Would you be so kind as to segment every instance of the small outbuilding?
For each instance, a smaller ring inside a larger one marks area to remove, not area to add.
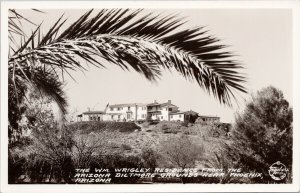
[[[198,116],[198,113],[194,111],[190,110],[191,111],[180,111],[172,113],[170,113],[170,121],[180,121],[182,122],[187,121],[191,123],[194,123]]]
[[[86,111],[79,115],[77,115],[77,121],[103,121],[103,115],[105,114],[104,111]]]
[[[196,123],[219,123],[220,121],[220,117],[216,116],[209,116],[199,115],[197,119],[196,118]]]

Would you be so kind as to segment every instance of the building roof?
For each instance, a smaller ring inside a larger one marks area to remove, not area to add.
[[[154,106],[161,105],[159,103],[155,102],[154,103],[150,103],[146,105],[148,106]]]
[[[169,114],[199,114],[196,112],[191,110],[189,111],[183,111],[173,112]]]
[[[204,115],[200,115],[197,117],[204,118],[221,118],[217,116],[207,115],[209,116]]]
[[[136,106],[146,106],[146,104],[140,103],[126,103],[124,104],[119,104],[109,105],[109,108],[120,107]]]
[[[190,111],[185,111],[186,114],[196,114],[194,115],[198,114],[196,115],[200,114],[192,110],[188,110]]]
[[[106,115],[123,115],[123,113],[106,113]]]
[[[176,105],[169,103],[161,103],[160,105],[163,107],[167,106],[170,107],[178,107]]]
[[[172,104],[169,102],[162,103],[154,102],[155,103],[150,103],[146,105],[149,106],[162,106],[163,107],[167,106],[178,107],[176,105]]]
[[[181,114],[185,114],[185,112],[183,111],[179,111],[177,112],[173,112],[169,113],[170,115]]]
[[[83,112],[82,114],[104,114],[104,111],[85,111],[87,112]]]

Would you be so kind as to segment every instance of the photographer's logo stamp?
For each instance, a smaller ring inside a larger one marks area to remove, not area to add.
[[[280,180],[284,179],[287,175],[288,170],[284,164],[279,161],[278,161],[274,163],[269,167],[269,175],[270,175],[272,179],[276,180]]]

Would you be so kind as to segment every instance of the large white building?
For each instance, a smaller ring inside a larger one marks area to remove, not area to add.
[[[138,103],[116,104],[112,105],[108,105],[105,110],[105,114],[103,116],[103,120],[106,121],[129,121],[150,120],[162,120],[169,121],[170,119],[170,113],[178,111],[178,107],[170,102],[172,101],[170,100],[169,100],[165,103],[157,103],[159,102],[155,101],[152,103],[148,104]]]
[[[170,113],[174,113],[179,111],[177,106],[171,103],[171,100],[169,100],[165,103],[159,103],[156,101],[147,105],[147,119],[151,120],[170,121]]]
[[[147,115],[147,106],[146,104],[138,103],[129,103],[125,104],[120,104],[108,105],[105,110],[105,115],[103,116],[103,120],[106,121],[130,121],[145,120]]]
[[[149,104],[137,103],[129,103],[121,104],[107,105],[104,111],[88,111],[81,114],[77,116],[77,121],[129,121],[152,120],[161,120],[170,121],[170,113],[174,113],[179,111],[177,106],[171,103],[171,99],[164,103],[159,103],[155,101]]]
[[[146,104],[142,103],[131,103],[107,105],[104,111],[88,111],[81,114],[77,116],[77,121],[118,121],[122,122],[135,121],[156,120],[161,121],[182,121],[189,120],[193,117],[198,117],[198,113],[191,111],[179,111],[179,107],[173,104],[172,104],[171,100],[166,101],[168,102],[162,103],[155,102]],[[219,117],[213,117],[199,116],[205,121],[219,121]]]

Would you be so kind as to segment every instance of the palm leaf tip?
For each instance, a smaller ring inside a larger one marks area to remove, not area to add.
[[[50,97],[50,98],[54,100],[63,114],[67,114],[67,105],[68,107],[67,99],[64,92],[63,87],[63,83],[57,79],[57,76],[52,72],[48,70],[46,71],[42,69],[38,69],[32,77],[31,81],[32,81],[34,87],[36,87],[43,94]]]
[[[72,69],[81,69],[85,66],[78,62],[76,58],[81,58],[97,66],[104,66],[100,59],[101,58],[126,70],[132,69],[145,76],[148,80],[153,81],[160,77],[162,69],[175,70],[188,79],[195,79],[201,88],[212,94],[223,104],[231,105],[231,99],[235,98],[236,92],[246,93],[247,92],[244,86],[245,76],[239,72],[244,67],[232,59],[235,58],[231,52],[224,51],[226,45],[219,44],[219,39],[213,37],[202,27],[183,29],[185,23],[175,15],[165,16],[147,13],[141,10],[117,9],[102,9],[95,16],[91,17],[92,9],[82,16],[65,30],[56,36],[59,30],[61,30],[63,21],[58,20],[44,38],[43,43],[26,53],[28,57],[24,58],[20,52],[14,59],[18,59],[22,64],[35,54],[35,59],[45,65],[51,65],[55,68]]]

